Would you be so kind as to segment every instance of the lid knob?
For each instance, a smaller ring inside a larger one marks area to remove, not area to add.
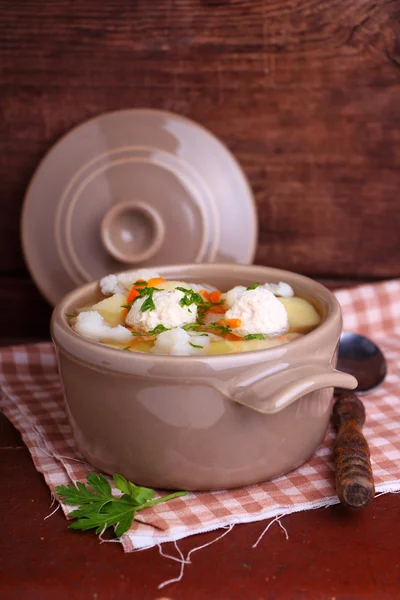
[[[106,250],[117,260],[124,263],[139,263],[150,259],[160,248],[164,239],[165,229],[164,224],[158,212],[152,207],[140,201],[130,201],[114,205],[105,215],[101,224],[101,239]]]

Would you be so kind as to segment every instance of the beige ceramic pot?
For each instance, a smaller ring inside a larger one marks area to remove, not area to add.
[[[170,356],[125,352],[83,339],[71,329],[65,316],[76,308],[94,302],[99,296],[96,283],[89,284],[69,294],[55,308],[52,319],[52,336],[56,347],[70,422],[80,451],[93,465],[108,473],[118,472],[137,484],[160,488],[202,490],[235,487],[269,480],[298,467],[312,455],[325,436],[331,412],[334,386],[352,389],[357,385],[355,377],[335,370],[337,346],[342,327],[341,309],[334,296],[323,286],[305,277],[289,272],[256,266],[201,264],[164,267],[157,269],[164,277],[214,285],[220,289],[257,282],[287,281],[298,295],[311,301],[323,317],[321,325],[305,336],[287,344],[263,350],[236,354],[201,356]]]

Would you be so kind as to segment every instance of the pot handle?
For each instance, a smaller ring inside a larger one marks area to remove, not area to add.
[[[263,414],[273,414],[278,412],[290,405],[304,395],[313,391],[329,387],[338,387],[348,389],[355,389],[358,383],[355,377],[350,374],[335,370],[332,366],[316,364],[298,365],[275,372],[265,374],[255,381],[241,382],[231,395],[233,401]]]

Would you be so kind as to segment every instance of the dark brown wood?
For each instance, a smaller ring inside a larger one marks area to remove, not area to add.
[[[265,527],[265,522],[238,525],[222,540],[192,555],[192,565],[187,565],[182,582],[158,591],[157,586],[162,582],[179,574],[179,565],[174,561],[161,557],[157,549],[131,554],[124,554],[119,544],[101,544],[92,533],[74,532],[68,529],[66,519],[59,511],[45,520],[52,511],[50,495],[41,475],[35,471],[32,461],[19,436],[5,418],[0,416],[0,474],[1,478],[0,597],[5,600],[72,600],[117,600],[121,599],[162,600],[342,600],[369,598],[376,600],[393,600],[400,595],[399,529],[400,503],[398,495],[390,494],[378,498],[363,511],[348,511],[341,505],[294,514],[283,518],[282,523],[288,531],[288,541],[278,524],[274,524],[255,550],[251,547]],[[178,545],[186,555],[190,549],[212,541],[221,532],[213,532],[181,540]],[[164,550],[171,555],[176,551],[170,543]]]
[[[344,505],[353,508],[363,508],[371,502],[375,494],[374,480],[370,460],[370,453],[368,444],[362,432],[362,427],[365,421],[365,411],[364,406],[360,399],[353,394],[339,395],[335,402],[333,410],[333,421],[337,431],[337,436],[334,449],[336,478],[336,490],[339,498]]]
[[[42,296],[32,281],[27,277],[20,276],[16,277],[4,276],[0,280],[0,330],[2,338],[19,338],[30,339],[39,338],[48,339],[50,336],[49,326],[52,309]]]
[[[26,0],[22,2],[0,1],[0,72],[3,125],[0,143],[0,160],[2,191],[0,274],[27,277],[19,241],[20,209],[26,186],[39,160],[57,139],[78,123],[105,111],[146,106],[178,112],[199,121],[221,138],[236,155],[247,174],[256,196],[260,219],[260,234],[256,263],[286,268],[319,277],[392,277],[400,275],[400,0],[375,3],[368,0],[317,0],[313,2],[269,0],[167,0],[160,2],[117,0],[108,3],[95,0]],[[47,312],[43,302],[39,313]]]

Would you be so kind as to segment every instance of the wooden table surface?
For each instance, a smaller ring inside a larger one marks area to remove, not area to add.
[[[104,600],[132,598],[139,600],[348,600],[364,598],[375,600],[400,598],[400,495],[389,494],[378,497],[369,507],[359,512],[349,511],[338,505],[286,516],[281,520],[289,535],[288,541],[277,523],[271,527],[256,549],[251,548],[267,522],[237,525],[225,538],[193,555],[191,564],[186,567],[182,581],[158,591],[158,584],[179,574],[179,564],[169,559],[161,557],[157,548],[125,555],[120,544],[101,544],[93,533],[74,532],[68,529],[66,520],[59,510],[46,520],[52,511],[50,494],[42,476],[34,468],[31,457],[20,436],[4,416],[0,414],[0,474],[2,485],[0,493],[0,518],[2,534],[0,540],[0,599],[5,600],[78,600],[83,599]],[[191,537],[178,542],[185,555],[191,549],[213,540],[220,531]],[[163,546],[168,553],[174,553],[173,544]]]

